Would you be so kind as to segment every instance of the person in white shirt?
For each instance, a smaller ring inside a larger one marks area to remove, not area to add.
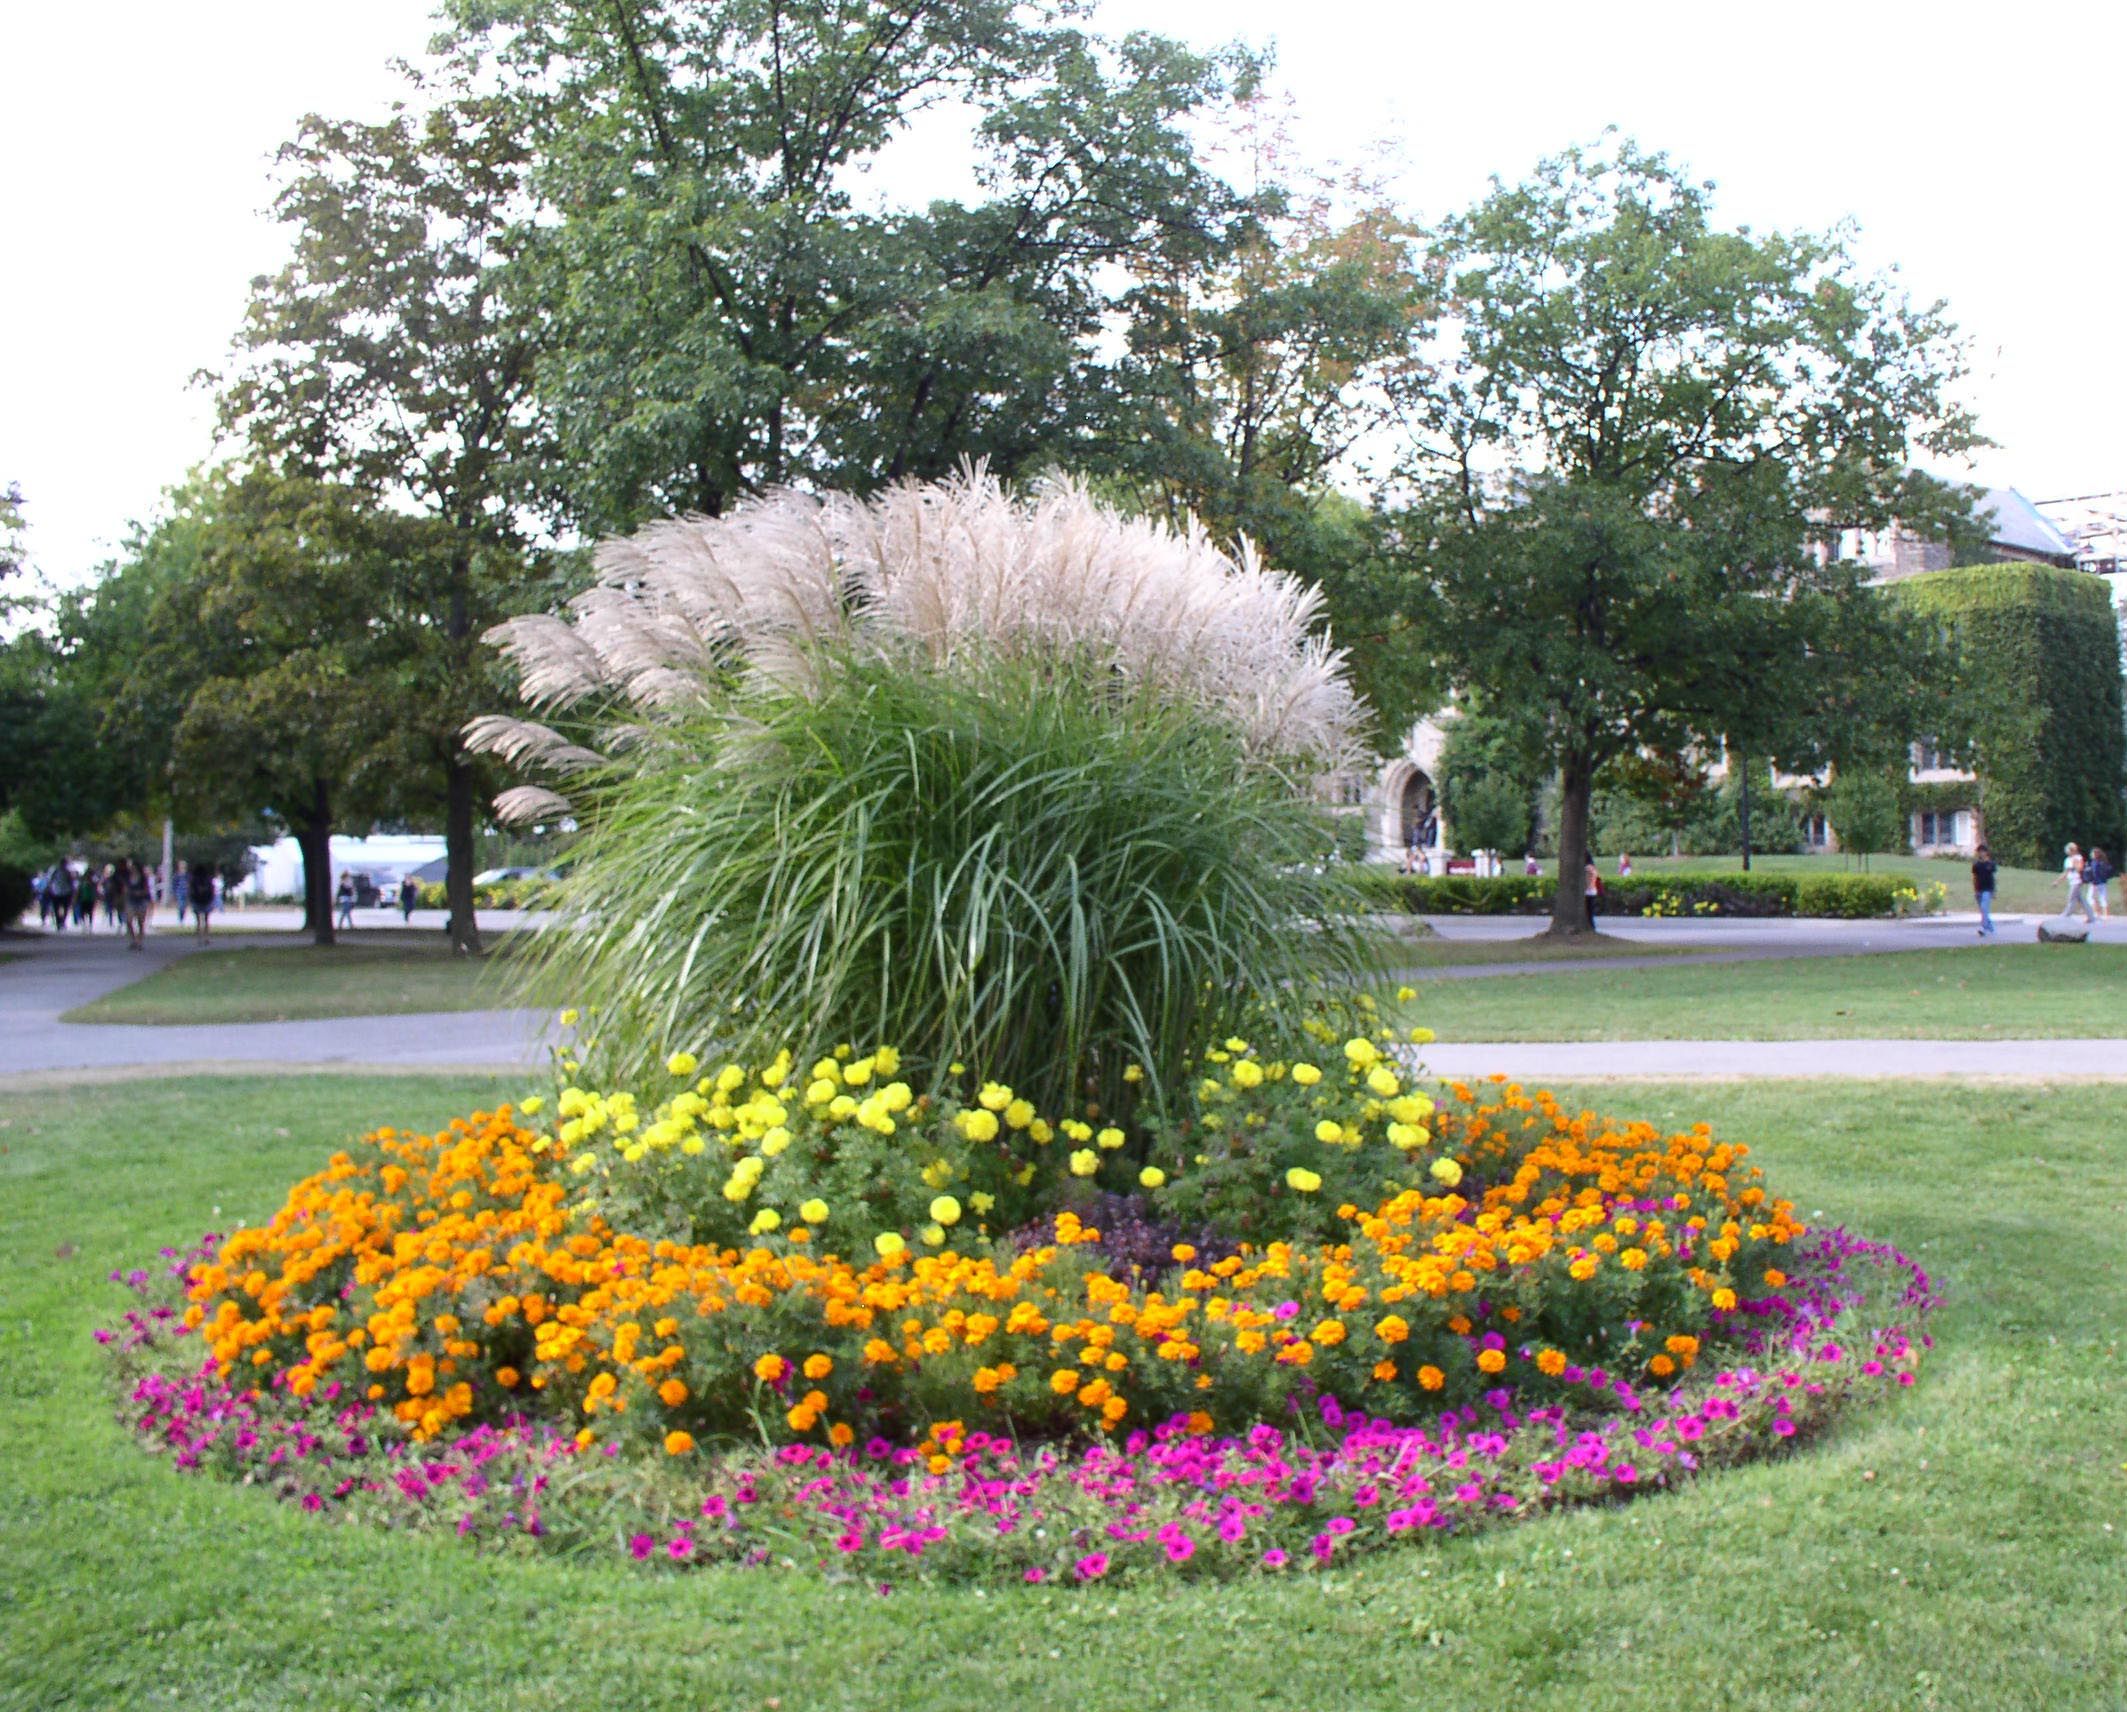
[[[2066,852],[2062,870],[2062,880],[2068,893],[2063,913],[2064,918],[2080,911],[2087,921],[2094,923],[2095,915],[2088,897],[2084,876],[2085,860],[2076,842],[2070,841],[2065,848]]]

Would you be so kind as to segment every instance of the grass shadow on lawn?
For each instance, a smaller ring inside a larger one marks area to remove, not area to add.
[[[108,1271],[277,1206],[287,1185],[357,1130],[382,1121],[427,1126],[509,1091],[487,1081],[196,1079],[0,1097],[0,1186],[11,1214],[0,1258],[0,1646],[5,1706],[629,1708],[1267,1707],[1376,1709],[1399,1705],[1704,1708],[2109,1707],[2127,1670],[2119,1612],[2127,1575],[2127,1384],[2119,1343],[2127,1296],[2127,1165],[2114,1089],[1919,1084],[1606,1086],[1588,1104],[1677,1123],[1704,1116],[1754,1152],[1800,1207],[1906,1244],[1943,1278],[1950,1296],[1918,1388],[1797,1455],[1664,1496],[1369,1558],[1332,1576],[1217,1584],[879,1591],[799,1572],[644,1573],[615,1553],[584,1561],[477,1554],[452,1542],[332,1525],[137,1452],[115,1421],[90,1331],[120,1305]]]

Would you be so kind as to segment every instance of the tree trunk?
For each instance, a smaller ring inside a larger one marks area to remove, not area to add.
[[[305,927],[317,945],[330,946],[335,943],[330,845],[332,823],[328,789],[324,779],[315,779],[309,813],[296,825],[296,836],[303,856],[305,908]]]
[[[1740,758],[1739,787],[1739,811],[1740,825],[1741,867],[1744,872],[1749,872],[1751,865],[1751,832],[1750,775],[1748,756]]]
[[[1547,931],[1550,937],[1581,937],[1592,930],[1585,903],[1584,874],[1588,858],[1587,839],[1594,767],[1591,757],[1577,751],[1566,756],[1561,769],[1558,883],[1554,895],[1551,925]]]
[[[454,754],[446,764],[446,896],[449,932],[453,949],[458,953],[476,955],[484,949],[476,922],[473,881],[475,856],[474,835],[474,781],[472,767],[462,754]]]

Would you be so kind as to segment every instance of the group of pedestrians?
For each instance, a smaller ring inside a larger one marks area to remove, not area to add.
[[[2076,843],[2071,841],[2066,846],[2061,879],[2066,889],[2063,917],[2081,913],[2088,924],[2109,915],[2109,885],[2116,872],[2102,847],[2094,847],[2085,855]]]
[[[2061,879],[2066,891],[2063,918],[2080,913],[2089,925],[2109,915],[2109,886],[2117,872],[2102,847],[2093,847],[2086,855],[2075,841],[2066,843]],[[1992,916],[1998,867],[1986,842],[1977,846],[1971,868],[1973,890],[1980,918],[1978,933],[1981,938],[1996,936],[1998,930]]]
[[[107,929],[124,928],[130,949],[143,950],[154,909],[164,900],[159,875],[147,863],[123,855],[98,869],[91,863],[78,870],[65,859],[32,878],[40,924],[60,933],[71,927],[84,932],[94,932],[99,906]],[[209,940],[211,917],[221,904],[217,874],[209,863],[178,864],[172,886],[178,921],[182,924],[190,914],[201,941]]]

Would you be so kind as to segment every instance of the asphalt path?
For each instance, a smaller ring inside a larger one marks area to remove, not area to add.
[[[543,1066],[553,1035],[550,1015],[524,1010],[432,1013],[247,1024],[147,1025],[65,1023],[60,1015],[195,951],[198,942],[172,925],[152,935],[144,952],[130,952],[117,932],[55,935],[31,928],[0,935],[0,1085],[211,1069],[294,1073],[325,1068],[518,1070]],[[2127,1041],[2079,1040],[1694,1041],[1436,1044],[1423,1054],[1429,1069],[1442,1076],[1571,1079],[1717,1077],[1982,1077],[2127,1079]],[[1604,932],[1657,949],[1687,947],[1697,956],[1619,956],[1587,961],[1517,962],[1412,970],[1404,978],[1474,979],[1521,973],[1589,973],[1699,961],[1851,955],[1972,945],[1975,918],[1955,915],[1892,922],[1619,918],[1602,923]],[[234,911],[216,931],[217,946],[291,943],[301,925],[296,911]],[[1442,938],[1495,941],[1529,936],[1542,924],[1529,918],[1429,917]],[[2035,918],[2002,918],[2003,940],[2035,937]],[[360,926],[399,926],[397,911],[357,911]],[[491,931],[538,922],[499,912],[482,920]],[[2097,938],[2127,943],[2127,921],[2101,923]],[[416,911],[411,926],[441,929],[441,913]]]

